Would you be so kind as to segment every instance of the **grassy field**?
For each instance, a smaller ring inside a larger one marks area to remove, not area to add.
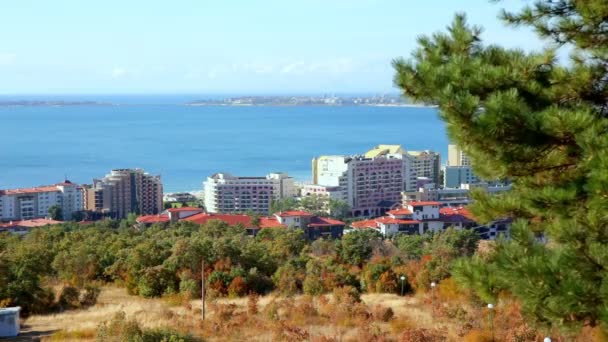
[[[115,287],[104,287],[96,305],[87,309],[70,311],[56,314],[30,316],[24,323],[25,327],[23,331],[28,336],[41,336],[42,341],[95,340],[97,325],[110,319],[117,313],[123,311],[128,318],[134,319],[144,328],[166,327],[199,336],[209,341],[244,340],[267,341],[286,340],[339,341],[356,341],[380,338],[399,341],[403,330],[412,327],[442,331],[445,340],[460,340],[458,336],[449,332],[458,330],[454,325],[433,320],[429,306],[422,298],[410,296],[402,297],[390,294],[363,294],[361,304],[337,303],[329,296],[323,298],[302,296],[290,298],[267,296],[255,300],[244,298],[209,301],[207,308],[207,320],[201,323],[201,300],[185,300],[177,296],[158,299],[148,299],[128,295],[124,289]],[[385,316],[388,308],[392,311],[392,317]]]

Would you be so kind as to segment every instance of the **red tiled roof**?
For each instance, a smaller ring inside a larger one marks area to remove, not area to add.
[[[56,185],[50,185],[46,186],[42,186],[29,188],[17,189],[12,189],[4,190],[4,193],[7,195],[30,194],[28,193],[50,192],[58,192],[59,190]]]
[[[351,226],[354,228],[362,229],[369,228],[377,228],[378,226],[377,222],[376,221],[372,219],[373,220],[365,220],[353,222],[352,221]]]
[[[202,210],[201,208],[191,207],[182,207],[178,208],[173,208],[167,209],[167,211],[172,213],[176,212],[193,211],[197,211],[202,212]]]
[[[458,208],[450,207],[440,208],[440,220],[448,223],[459,222],[476,222],[474,217],[467,208],[463,207],[456,207]]]
[[[288,211],[276,213],[274,214],[277,215],[280,217],[287,217],[306,216],[313,216],[313,214],[309,212],[305,211],[294,210]]]
[[[388,224],[416,224],[420,222],[416,220],[411,220],[397,219],[389,217],[380,217],[375,219],[374,220],[379,223]]]
[[[387,214],[396,215],[411,215],[412,213],[409,209],[403,208],[399,208],[401,209],[396,209],[388,211]]]
[[[147,215],[138,217],[136,220],[139,223],[149,224],[158,223],[165,223],[170,221],[169,216],[165,214],[160,214],[162,215]]]
[[[340,225],[344,226],[345,224],[344,222],[330,218],[313,216],[310,221],[310,224],[308,224],[309,227],[330,226]]]
[[[0,223],[0,228],[4,228],[8,229],[9,228],[20,227],[31,228],[64,223],[62,221],[58,221],[50,219],[32,219],[30,220],[26,220],[14,221],[6,223]]]
[[[204,224],[211,220],[219,220],[231,225],[241,224],[247,227],[251,227],[251,219],[249,216],[241,214],[218,214],[200,213],[188,217],[181,220],[186,221],[193,222],[199,224]]]
[[[286,228],[287,226],[285,225],[280,223],[276,218],[277,217],[261,217],[260,220],[259,228]]]
[[[410,201],[406,204],[414,206],[427,206],[436,205],[440,206],[441,204],[440,202],[432,201]]]

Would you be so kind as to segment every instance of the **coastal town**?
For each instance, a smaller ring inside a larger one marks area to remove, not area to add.
[[[478,222],[466,206],[472,202],[471,193],[475,188],[493,194],[508,191],[512,188],[506,181],[483,181],[476,176],[467,155],[457,145],[449,145],[447,162],[442,166],[440,153],[429,151],[409,151],[399,145],[378,145],[359,155],[324,155],[312,159],[312,182],[299,182],[284,172],[273,172],[263,176],[237,176],[227,173],[217,173],[207,177],[200,193],[164,193],[161,175],[152,175],[141,169],[115,169],[103,177],[93,179],[90,184],[75,184],[68,180],[56,184],[27,188],[0,190],[0,230],[25,235],[30,229],[70,221],[89,223],[97,220],[134,218],[138,226],[165,225],[171,222],[183,221],[203,224],[210,220],[218,220],[233,225],[242,225],[251,236],[265,228],[303,229],[307,239],[338,238],[354,230],[375,230],[387,238],[397,234],[424,234],[428,232],[438,233],[450,227],[473,230],[483,239],[495,239],[501,236],[508,237],[510,222],[501,218],[491,222]]]

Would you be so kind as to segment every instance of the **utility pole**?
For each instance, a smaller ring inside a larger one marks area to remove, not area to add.
[[[204,258],[202,258],[201,261],[201,289],[202,309],[202,319],[204,322],[205,318],[205,299],[206,295],[205,290],[205,265]]]

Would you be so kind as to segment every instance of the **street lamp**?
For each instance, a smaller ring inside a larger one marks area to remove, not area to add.
[[[494,305],[490,303],[486,306],[489,310],[489,321],[492,338],[492,341],[494,341],[493,323],[493,313]]]
[[[404,282],[406,278],[406,277],[402,275],[400,278],[401,282],[401,296],[405,295],[404,294]]]
[[[432,308],[432,316],[434,317],[434,299],[434,290],[437,284],[435,283],[437,282],[431,282],[430,287],[431,285],[431,290]]]

